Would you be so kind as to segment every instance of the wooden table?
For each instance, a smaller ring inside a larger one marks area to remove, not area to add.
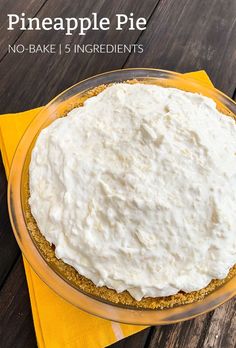
[[[60,92],[80,80],[95,74],[109,70],[127,67],[153,67],[183,72],[205,69],[216,86],[232,98],[236,96],[236,0],[148,0],[144,1],[126,0],[89,0],[85,1],[61,0],[0,0],[0,69],[1,73],[0,92],[0,113],[16,112],[43,105]],[[12,233],[7,212],[6,193],[7,184],[2,164],[0,160],[0,305],[0,347],[35,347],[36,343],[27,288],[21,255]],[[160,327],[153,327],[120,342],[112,346],[118,348],[157,347],[165,348],[177,347],[190,348],[214,347],[231,348],[236,347],[236,317],[234,313],[236,306],[236,300],[234,299],[211,312],[188,322]],[[134,12],[136,17],[141,16],[148,18],[147,30],[143,31],[134,31],[116,32],[113,28],[105,32],[91,31],[81,38],[77,35],[69,36],[51,31],[7,31],[7,13],[20,13],[25,12],[28,17],[54,17],[87,16],[94,12],[112,19],[116,13],[127,13]],[[7,52],[8,44],[27,44],[33,43],[45,44],[50,43],[61,44],[72,43],[110,43],[143,44],[144,53],[106,54],[36,54],[13,54]]]

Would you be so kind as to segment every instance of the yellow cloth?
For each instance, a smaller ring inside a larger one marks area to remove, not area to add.
[[[49,288],[35,273],[24,258],[24,264],[28,285],[35,329],[39,348],[80,348],[102,348],[139,331],[146,327],[140,326],[120,324],[95,317],[82,311],[65,301]],[[38,108],[30,111],[14,114],[0,115],[0,146],[7,177],[9,174],[9,170],[14,153],[22,135],[29,124],[42,108]],[[204,84],[212,86],[211,82],[204,70],[199,72],[189,73],[185,76],[199,80]]]

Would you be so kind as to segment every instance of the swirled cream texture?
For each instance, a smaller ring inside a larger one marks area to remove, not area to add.
[[[132,84],[120,83],[107,88],[97,96],[89,98],[82,107],[73,109],[66,117],[58,119],[40,133],[33,150],[30,166],[30,204],[32,213],[41,232],[49,242],[55,245],[56,256],[72,266],[81,274],[90,279],[98,286],[106,286],[120,292],[127,290],[136,299],[171,295],[181,290],[189,292],[203,288],[214,278],[220,279],[226,277],[229,270],[236,262],[236,129],[234,120],[217,111],[214,101],[204,96],[175,89],[143,84]]]

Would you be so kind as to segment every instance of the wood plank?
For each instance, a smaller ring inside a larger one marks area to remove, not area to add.
[[[7,199],[6,195],[7,191],[7,183],[4,169],[1,156],[0,154],[0,218],[0,253],[1,257],[0,268],[0,289],[10,271],[20,254],[20,252],[12,231],[9,219],[7,205]]]
[[[1,291],[0,302],[0,346],[5,348],[20,347],[28,347],[32,348],[37,347],[34,331],[30,304],[29,299],[24,270],[21,257],[20,257],[14,267],[3,287]]]
[[[133,348],[131,347],[138,348],[145,348],[148,335],[149,335],[151,329],[149,328],[144,330],[143,330],[140,332],[126,338],[114,344],[109,346],[109,348]]]
[[[60,55],[40,54],[36,56],[28,53],[20,54],[9,53],[1,62],[0,67],[2,73],[0,93],[1,103],[1,113],[8,112],[15,112],[42,105],[46,103],[61,91],[84,78],[103,71],[120,68],[126,60],[129,53],[121,54],[64,54]],[[126,44],[135,43],[140,34],[140,31],[116,31],[114,23],[115,13],[122,13],[129,15],[133,11],[137,17],[142,16],[148,18],[157,4],[158,0],[148,0],[140,2],[121,0],[102,0],[100,1],[92,0],[85,2],[83,0],[75,1],[70,0],[66,1],[62,0],[48,0],[39,13],[37,17],[42,18],[46,16],[59,17],[68,17],[78,15],[81,17],[91,15],[92,12],[97,12],[100,17],[106,16],[112,19],[111,27],[109,31],[89,31],[85,36],[79,37],[77,31],[71,36],[65,36],[62,32],[48,31],[38,31],[37,34],[33,31],[25,31],[16,43],[27,45],[31,43],[45,44],[49,43],[60,44],[72,43],[71,44],[105,43],[113,44],[122,43]]]
[[[195,319],[181,323],[171,325],[155,327],[152,333],[150,341],[149,348],[159,347],[160,348],[183,348],[187,347],[196,348],[207,348],[211,347],[228,348],[234,348],[236,345],[236,338],[235,334],[236,324],[235,312],[236,306],[236,299],[234,299],[219,307],[215,310],[207,314],[199,316]]]
[[[36,14],[47,0],[28,0],[24,2],[12,0],[0,0],[0,10],[1,8],[0,15],[0,61],[7,52],[8,48],[8,44],[13,44],[16,39],[20,36],[22,32],[18,29],[19,30],[9,31],[7,30],[8,24],[8,19],[7,14],[17,14],[19,15],[24,12],[28,17],[32,17],[36,15]]]
[[[211,78],[216,87],[231,96],[232,96],[236,86],[236,0],[203,0],[196,1],[188,0],[161,0],[155,12],[150,21],[148,28],[141,37],[139,42],[145,46],[145,54],[137,56],[133,54],[129,57],[126,67],[134,67],[138,66],[147,67],[153,67],[181,72],[185,72],[196,70],[205,69]]]
[[[156,326],[152,333],[149,346],[147,347],[153,348],[158,346],[162,348],[187,347],[192,347],[190,348],[198,347],[198,343],[203,332],[202,330],[208,322],[208,317],[203,315],[194,320],[184,322],[172,325],[160,326]],[[191,346],[187,344],[188,339],[191,340]]]
[[[236,347],[236,337],[235,333],[236,329],[236,318],[235,314],[236,308],[236,297],[222,306],[218,307],[212,314],[205,339],[202,345],[202,348],[215,347],[223,347],[232,348]]]

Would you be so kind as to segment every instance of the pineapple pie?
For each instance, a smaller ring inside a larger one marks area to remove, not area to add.
[[[189,293],[205,288],[214,279],[224,279],[236,262],[236,129],[234,119],[219,112],[213,100],[196,93],[140,83],[119,83],[107,87],[98,94],[87,99],[81,107],[74,108],[67,116],[57,119],[40,133],[33,149],[29,171],[29,206],[38,228],[47,241],[55,246],[55,256],[72,267],[81,275],[93,282],[94,286],[112,289],[117,293],[127,291],[135,301],[139,301],[146,297],[153,298],[170,296],[180,292]]]

